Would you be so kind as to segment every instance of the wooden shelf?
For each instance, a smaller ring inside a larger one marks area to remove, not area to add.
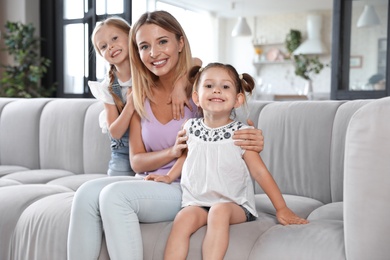
[[[285,48],[285,43],[283,42],[275,42],[273,43],[253,44],[254,48],[259,48],[263,51],[262,52],[263,59],[253,61],[253,65],[255,66],[257,75],[259,75],[260,70],[261,66],[270,65],[279,65],[292,64],[292,60],[288,59],[284,59],[284,60],[277,59],[276,55],[280,55],[284,57],[286,57],[287,52]],[[270,58],[268,54],[271,54],[271,59]],[[276,53],[275,49],[279,50]],[[269,52],[273,52],[272,54]]]
[[[265,60],[263,61],[254,61],[253,64],[255,66],[257,75],[259,75],[261,67],[263,66],[274,65],[287,65],[292,64],[292,60],[290,59],[285,59],[287,60],[270,61]]]
[[[253,62],[253,65],[258,66],[264,65],[279,64],[291,64],[292,62],[292,60],[290,59],[285,59],[287,60],[270,61],[264,60],[266,61],[257,61]]]
[[[255,47],[261,48],[268,47],[283,46],[284,48],[285,43],[283,42],[276,42],[274,43],[269,43],[257,44],[253,44],[254,47],[257,48]]]

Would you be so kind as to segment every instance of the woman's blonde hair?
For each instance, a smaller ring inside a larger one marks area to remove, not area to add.
[[[127,35],[129,34],[131,27],[129,23],[124,19],[118,16],[112,16],[102,21],[98,24],[95,27],[92,33],[91,38],[94,48],[96,53],[102,56],[99,47],[96,42],[95,37],[97,32],[104,26],[112,26],[122,31]],[[124,104],[122,100],[113,90],[112,86],[114,82],[115,78],[115,73],[116,69],[114,65],[110,63],[110,68],[108,72],[109,82],[109,84],[108,89],[114,100],[114,102],[117,108],[119,113],[121,113],[124,107]]]
[[[143,63],[140,57],[136,40],[136,34],[140,27],[146,24],[154,24],[175,35],[177,40],[183,39],[184,45],[182,50],[179,55],[179,59],[175,69],[175,73],[176,77],[174,83],[179,78],[186,75],[192,65],[192,57],[189,42],[183,29],[179,22],[169,13],[165,11],[156,11],[144,13],[132,27],[130,34],[129,51],[133,85],[133,100],[135,109],[141,117],[145,117],[146,113],[144,107],[145,97],[153,101],[152,88],[156,86],[155,82],[159,78],[149,70]]]

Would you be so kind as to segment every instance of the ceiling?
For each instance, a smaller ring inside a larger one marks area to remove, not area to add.
[[[276,13],[280,14],[281,13],[304,12],[322,10],[333,10],[333,0],[195,0],[166,0],[164,1],[179,6],[193,10],[205,10],[213,13],[218,17],[235,17],[244,15],[248,17],[253,16],[266,15]]]

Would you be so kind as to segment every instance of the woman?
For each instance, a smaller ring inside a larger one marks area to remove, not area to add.
[[[171,107],[162,102],[170,95],[174,83],[178,77],[187,73],[191,67],[191,52],[187,38],[181,26],[173,16],[163,10],[145,14],[133,25],[130,35],[130,51],[132,71],[138,73],[133,73],[133,93],[134,105],[137,112],[133,117],[130,124],[132,130],[130,134],[130,156],[131,164],[136,172],[143,177],[151,173],[165,175],[186,147],[185,137],[176,137],[175,131],[179,130],[183,122],[195,114],[188,110],[184,119],[180,121],[172,120]],[[100,209],[105,232],[108,249],[111,259],[143,259],[142,241],[139,222],[147,223],[173,220],[181,205],[181,189],[178,181],[169,184],[146,181],[125,181],[111,184],[103,189],[100,198]]]
[[[142,180],[149,173],[165,175],[186,147],[184,134],[177,134],[185,120],[195,116],[196,112],[192,112],[187,106],[184,110],[184,118],[173,120],[172,106],[166,102],[172,93],[174,83],[181,77],[187,73],[192,65],[191,53],[188,41],[182,28],[175,18],[167,12],[159,11],[150,13],[145,13],[132,27],[130,34],[130,52],[133,87],[133,99],[136,112],[131,119],[130,128],[130,160],[134,171],[140,173],[134,178],[129,177],[118,182],[113,179],[92,181],[82,186],[86,195],[90,189],[94,197],[99,197],[99,202],[93,201],[82,203],[72,214],[72,219],[82,218],[84,223],[89,223],[89,231],[82,227],[73,234],[80,234],[81,238],[70,234],[68,253],[73,255],[68,259],[97,259],[99,254],[103,226],[105,233],[108,251],[111,259],[143,259],[143,250],[139,222],[155,222],[172,220],[180,208],[181,198],[181,190],[178,182],[170,185]],[[251,150],[260,151],[263,143],[261,131],[253,129],[241,133],[238,139],[249,139],[238,143],[242,146],[249,146]],[[85,200],[82,196],[76,195],[75,200]],[[188,99],[190,94],[191,87],[188,83]],[[70,232],[75,229],[71,222]],[[195,107],[191,99],[190,104]]]

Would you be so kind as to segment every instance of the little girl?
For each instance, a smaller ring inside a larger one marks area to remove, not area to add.
[[[233,110],[245,103],[245,92],[251,93],[254,87],[254,80],[250,75],[246,74],[239,75],[232,66],[218,63],[212,63],[203,68],[196,66],[189,73],[190,81],[194,83],[194,88],[192,96],[194,103],[203,111],[203,117],[196,119],[190,119],[185,123],[184,128],[188,136],[187,150],[166,175],[162,176],[150,176],[149,179],[170,183],[181,175],[182,197],[182,209],[175,218],[165,251],[164,259],[186,259],[188,251],[190,236],[203,225],[208,225],[202,248],[203,259],[223,259],[229,243],[229,225],[255,220],[257,216],[254,197],[254,192],[251,177],[257,182],[268,196],[276,209],[276,216],[279,222],[284,225],[293,224],[306,224],[307,220],[300,218],[288,208],[276,183],[257,152],[242,149],[233,144],[232,136],[234,131],[249,127],[230,118]]]
[[[92,34],[92,40],[94,47],[96,53],[103,57],[104,60],[110,64],[108,75],[102,82],[89,81],[88,83],[92,94],[96,98],[104,102],[104,111],[100,114],[99,123],[102,128],[103,133],[108,133],[111,143],[111,158],[108,167],[108,175],[112,176],[127,175],[133,175],[135,174],[131,168],[129,160],[128,129],[134,110],[131,94],[131,88],[132,84],[131,79],[130,63],[128,47],[128,35],[130,30],[130,26],[127,21],[120,17],[110,17],[98,24],[95,28]]]
[[[113,176],[127,175],[134,176],[135,174],[130,166],[129,155],[129,128],[130,120],[134,112],[134,108],[132,94],[132,85],[129,52],[129,36],[130,26],[128,22],[122,18],[117,16],[113,16],[108,18],[97,25],[94,30],[91,37],[94,47],[96,53],[104,58],[104,60],[110,64],[110,68],[107,77],[101,82],[89,81],[88,84],[94,97],[104,102],[104,110],[99,117],[99,123],[104,134],[108,132],[111,142],[111,158],[108,167],[108,175]],[[186,90],[189,82],[183,76],[176,84],[172,94],[173,118],[178,119],[184,115],[184,105],[191,107],[189,102],[186,97]],[[193,59],[195,65],[202,64],[198,58]],[[171,102],[167,100],[167,103]]]

